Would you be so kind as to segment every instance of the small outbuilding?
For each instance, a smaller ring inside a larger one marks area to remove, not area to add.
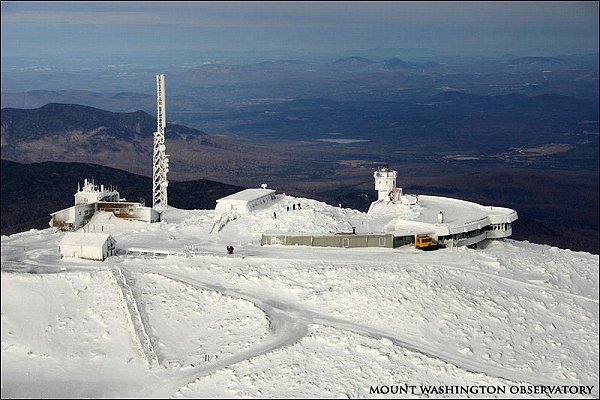
[[[104,233],[91,233],[67,232],[61,240],[59,244],[59,251],[62,257],[81,258],[85,259],[98,260],[102,261],[110,256],[116,255],[116,241],[111,235]]]

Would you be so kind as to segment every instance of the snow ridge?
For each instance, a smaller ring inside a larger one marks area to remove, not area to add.
[[[120,297],[123,303],[123,308],[127,315],[133,339],[138,349],[140,355],[144,360],[149,369],[159,366],[158,356],[155,351],[135,299],[131,288],[127,283],[126,279],[120,268],[116,266],[113,266],[109,269],[114,283],[119,288]]]

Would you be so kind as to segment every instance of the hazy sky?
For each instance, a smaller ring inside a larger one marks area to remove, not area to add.
[[[481,50],[518,51],[536,48],[554,51],[598,51],[598,2],[358,2],[82,2],[35,2],[1,1],[2,56],[22,56],[65,53],[73,51],[118,52],[176,49],[214,50],[271,50],[284,49],[305,52],[329,52],[387,47],[415,48],[424,47],[439,50]]]

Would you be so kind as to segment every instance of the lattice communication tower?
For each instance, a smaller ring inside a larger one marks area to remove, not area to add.
[[[165,144],[166,111],[165,96],[165,74],[156,75],[157,91],[157,129],[154,133],[153,162],[153,208],[168,208],[167,192],[168,184],[167,174],[169,169],[169,162]]]

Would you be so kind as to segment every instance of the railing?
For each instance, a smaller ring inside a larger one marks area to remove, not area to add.
[[[211,235],[214,231],[218,232],[223,229],[224,226],[229,222],[236,219],[237,215],[234,213],[224,213],[220,216],[219,220],[214,222],[210,232]]]

